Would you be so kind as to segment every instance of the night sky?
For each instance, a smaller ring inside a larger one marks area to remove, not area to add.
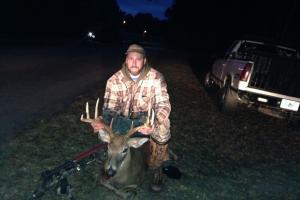
[[[146,13],[150,13],[155,17],[159,18],[160,19],[165,19],[165,17],[164,13],[166,9],[172,5],[173,1],[174,0],[117,0],[119,4],[121,10],[127,13],[135,15],[136,14],[139,12]]]

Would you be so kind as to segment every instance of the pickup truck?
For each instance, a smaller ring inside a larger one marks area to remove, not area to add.
[[[230,47],[223,58],[216,58],[213,63],[212,69],[206,74],[204,81],[204,87],[209,88],[217,86],[218,102],[222,111],[236,111],[237,107],[242,104],[247,105],[247,107],[253,107],[264,113],[275,117],[291,119],[298,121],[300,114],[299,106],[300,102],[300,59],[298,50],[284,45],[274,44],[253,40],[236,40]]]

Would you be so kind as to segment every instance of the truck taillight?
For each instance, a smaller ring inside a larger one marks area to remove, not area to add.
[[[249,77],[252,66],[252,63],[249,63],[245,64],[245,65],[241,73],[240,78],[241,81],[247,81]]]

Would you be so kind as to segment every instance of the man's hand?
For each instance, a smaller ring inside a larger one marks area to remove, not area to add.
[[[93,129],[94,133],[100,132],[98,131],[104,128],[104,124],[103,121],[99,121],[101,120],[97,121],[99,120],[92,122],[91,125]]]
[[[144,126],[140,127],[138,131],[145,135],[151,135],[152,134],[154,130],[154,126]]]

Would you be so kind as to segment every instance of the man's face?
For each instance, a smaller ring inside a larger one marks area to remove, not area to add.
[[[138,75],[141,71],[143,67],[146,62],[146,58],[141,54],[136,52],[129,52],[127,56],[125,61],[129,72],[133,75]]]

